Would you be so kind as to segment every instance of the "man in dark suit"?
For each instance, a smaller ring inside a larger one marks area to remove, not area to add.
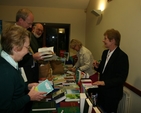
[[[129,67],[129,63],[127,54],[125,53],[119,48],[121,35],[120,35],[119,31],[112,29],[108,29],[104,34],[104,39],[103,41],[104,45],[107,49],[108,50],[104,50],[102,55],[100,65],[99,63],[95,61],[94,64],[95,69],[100,73],[100,77],[99,81],[92,83],[99,86],[98,97],[98,105],[101,106],[106,113],[116,113],[117,111],[118,106],[119,102],[122,98],[123,94],[123,88],[124,82],[125,82],[128,75]]]

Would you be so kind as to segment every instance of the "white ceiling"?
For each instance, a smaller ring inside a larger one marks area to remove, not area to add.
[[[0,0],[0,5],[16,6],[29,6],[33,7],[31,6],[36,7],[45,7],[60,8],[64,8],[79,9],[84,9],[84,10],[86,9],[89,2],[89,0]]]

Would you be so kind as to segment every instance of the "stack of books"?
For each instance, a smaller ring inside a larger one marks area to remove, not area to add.
[[[84,79],[84,78],[80,80],[80,92],[82,93],[86,93],[88,89],[93,88],[98,88],[98,86],[96,85],[94,85],[92,84],[92,80],[90,79],[86,79],[88,78]]]
[[[80,100],[80,90],[72,89],[67,89],[66,92],[66,97],[65,101],[70,102],[71,101],[75,101],[79,102]]]
[[[65,94],[66,90],[62,89],[60,89],[58,90],[54,92],[53,91],[52,98],[56,103],[58,103],[66,99],[66,95]]]

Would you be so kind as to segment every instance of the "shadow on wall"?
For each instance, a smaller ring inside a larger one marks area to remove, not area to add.
[[[101,21],[103,17],[102,13],[98,18],[97,21],[96,25],[100,24]]]

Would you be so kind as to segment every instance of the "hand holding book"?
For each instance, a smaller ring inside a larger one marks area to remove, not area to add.
[[[31,101],[39,101],[45,98],[46,96],[44,95],[48,93],[44,92],[39,92],[35,90],[35,86],[33,86],[28,94],[30,98]]]

